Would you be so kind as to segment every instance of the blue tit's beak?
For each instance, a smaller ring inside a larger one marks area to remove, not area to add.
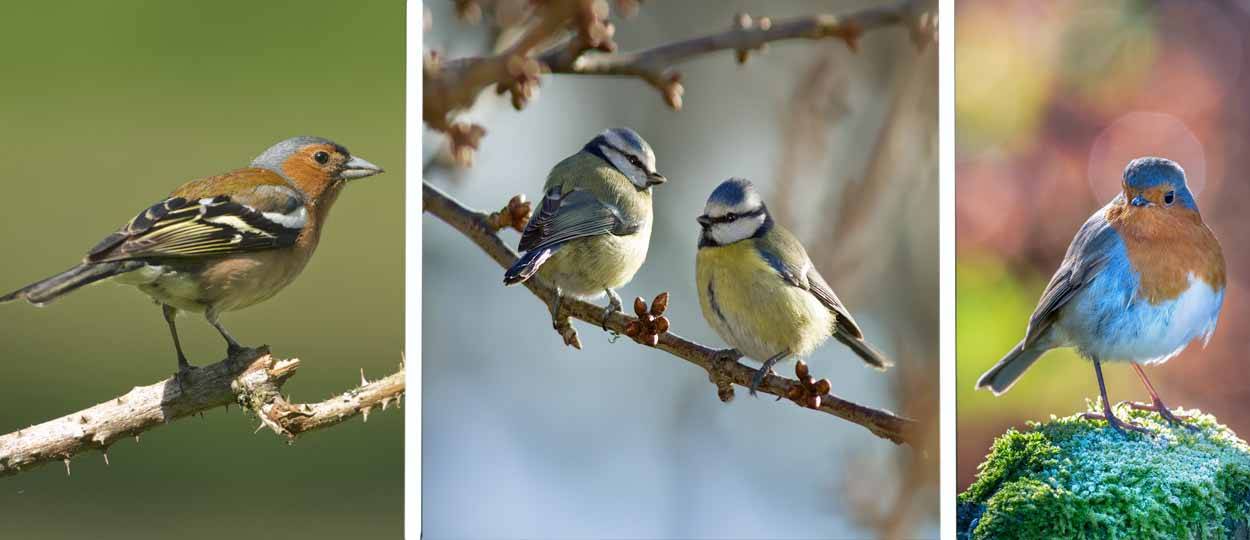
[[[354,156],[344,164],[339,176],[345,180],[352,180],[375,175],[384,172],[382,168],[368,161],[358,157]]]
[[[665,183],[667,181],[666,177],[657,172],[648,172],[647,183],[648,187],[657,185]]]
[[[1148,200],[1141,194],[1137,194],[1139,195],[1134,196],[1130,202],[1133,206],[1140,207],[1144,207],[1150,204]]]
[[[709,216],[701,215],[696,218],[698,223],[705,229],[711,226],[713,220]]]

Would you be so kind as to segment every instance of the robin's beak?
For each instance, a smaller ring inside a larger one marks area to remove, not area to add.
[[[1144,207],[1150,204],[1149,200],[1145,198],[1142,194],[1138,194],[1131,199],[1130,204],[1137,207]]]
[[[657,172],[648,172],[647,184],[649,187],[665,183],[667,181],[666,177]]]
[[[375,175],[384,172],[382,168],[368,161],[354,156],[344,164],[339,176],[345,180],[352,180]]]

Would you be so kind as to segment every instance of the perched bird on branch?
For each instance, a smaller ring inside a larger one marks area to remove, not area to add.
[[[518,248],[524,254],[505,272],[504,283],[510,285],[523,282],[535,275],[555,288],[557,297],[552,308],[553,323],[559,330],[561,301],[564,294],[591,300],[607,294],[609,303],[604,312],[604,325],[611,312],[621,310],[621,299],[614,290],[630,281],[646,258],[652,226],[652,187],[664,183],[667,179],[656,171],[654,153],[646,141],[630,128],[613,128],[604,131],[590,141],[577,153],[558,163],[548,175],[541,204],[524,229]]]
[[[777,362],[792,357],[806,356],[831,336],[848,347],[873,368],[883,370],[891,365],[881,354],[864,340],[862,332],[846,308],[815,268],[802,245],[789,231],[775,223],[761,197],[748,179],[732,178],[720,184],[709,197],[704,212],[697,220],[702,229],[696,260],[696,283],[703,315],[716,332],[736,350],[746,356],[764,362],[751,382],[752,395]]]
[[[295,279],[312,256],[331,207],[347,181],[379,174],[383,169],[348,152],[343,146],[318,137],[293,137],[268,148],[246,168],[190,181],[175,190],[169,197],[149,207],[88,251],[82,262],[61,273],[0,297],[0,303],[21,299],[40,306],[91,283],[108,279],[136,287],[160,303],[177,353],[179,381],[192,369],[182,349],[174,320],[179,311],[202,313],[226,341],[231,357],[244,349],[219,321],[221,313],[245,308],[269,299]]]
[[[1201,217],[1182,168],[1171,160],[1146,156],[1129,162],[1123,174],[1122,192],[1085,222],[1069,247],[1061,265],[1046,288],[1030,320],[1023,340],[978,380],[976,387],[989,389],[996,395],[1006,392],[1035,361],[1051,348],[1074,347],[1094,364],[1104,413],[1087,413],[1087,417],[1104,419],[1117,431],[1144,429],[1115,417],[1107,397],[1100,363],[1107,361],[1129,361],[1153,398],[1150,404],[1132,403],[1133,408],[1156,411],[1174,425],[1182,423],[1161,401],[1140,365],[1166,362],[1198,337],[1208,341],[1215,329],[1222,304],[1226,281],[1225,264],[1220,244]]]

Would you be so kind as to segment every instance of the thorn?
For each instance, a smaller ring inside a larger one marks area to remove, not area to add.
[[[360,368],[360,374],[361,386],[365,386],[368,384],[368,380],[366,379],[364,371],[362,366],[362,368]]]
[[[385,411],[390,403],[391,399],[389,397],[387,398],[383,398],[381,402],[381,406],[383,411]]]
[[[137,432],[134,436],[134,439],[137,445],[140,441],[140,436]]]
[[[397,408],[402,408],[402,402],[403,394],[400,394],[396,396],[396,404]]]
[[[371,407],[366,407],[362,409],[363,422],[367,422],[368,421],[368,417],[371,410]]]
[[[107,451],[105,451],[104,453],[103,451],[103,456],[106,466],[110,466],[109,457]]]
[[[258,427],[254,430],[253,434],[255,434],[259,432],[264,426],[265,425],[263,421],[257,426]]]
[[[67,475],[67,477],[71,475],[70,460],[69,458],[64,458],[63,461],[64,462]]]

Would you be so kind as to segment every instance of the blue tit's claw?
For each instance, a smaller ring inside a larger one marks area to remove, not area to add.
[[[754,397],[757,397],[757,390],[759,386],[761,386],[764,380],[771,370],[766,368],[762,368],[757,370],[751,381],[751,385],[749,388],[749,394]]]
[[[609,343],[614,344],[620,340],[621,334],[610,330]]]

